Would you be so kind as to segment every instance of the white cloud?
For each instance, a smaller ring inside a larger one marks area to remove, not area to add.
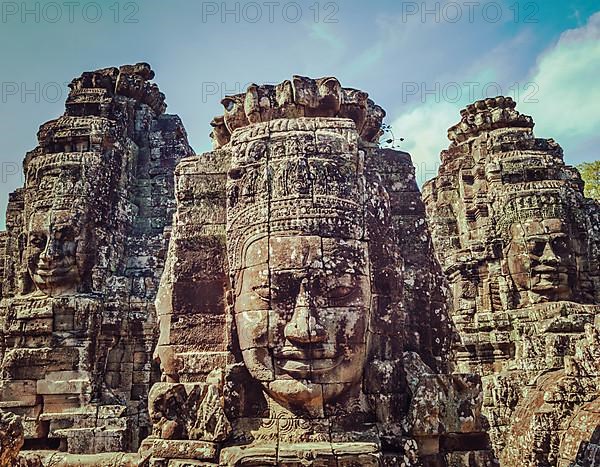
[[[600,127],[600,87],[599,83],[600,69],[600,11],[589,18],[588,23],[582,27],[564,32],[555,45],[540,56],[530,80],[537,84],[539,91],[535,97],[539,102],[524,102],[518,107],[521,112],[532,115],[536,124],[536,133],[542,137],[552,137],[564,147],[567,160],[571,157],[569,153],[582,145],[583,141],[597,137]],[[573,154],[573,159],[581,160],[587,155]],[[594,155],[589,153],[587,157],[598,157],[598,152]]]
[[[564,32],[554,46],[540,55],[535,68],[525,81],[535,83],[535,87],[527,87],[522,83],[519,97],[515,96],[512,89],[503,90],[504,94],[516,97],[518,111],[532,116],[536,124],[536,133],[538,137],[553,138],[563,146],[567,163],[576,164],[582,161],[600,159],[600,126],[600,86],[598,81],[600,74],[600,12],[591,17],[585,26]],[[440,163],[439,156],[441,150],[448,147],[447,129],[460,120],[460,109],[471,103],[463,97],[459,102],[425,102],[401,114],[391,122],[395,136],[405,138],[401,148],[410,152],[417,171],[417,181],[421,184],[435,176]],[[479,63],[479,70],[473,69],[473,76],[495,78],[495,73],[488,62]],[[484,97],[480,95],[475,99]]]
[[[396,138],[405,138],[400,148],[410,153],[416,169],[417,182],[421,184],[437,175],[437,170],[440,164],[440,154],[441,150],[448,147],[447,129],[460,120],[460,104],[440,103],[425,103],[400,116],[391,123]]]

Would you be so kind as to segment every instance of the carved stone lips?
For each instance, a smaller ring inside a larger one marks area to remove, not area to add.
[[[314,360],[335,358],[337,352],[334,351],[325,347],[320,346],[318,347],[313,347],[305,349],[302,349],[290,347],[284,347],[281,351],[276,353],[275,357],[278,358],[296,360]]]
[[[343,360],[343,354],[339,355],[331,349],[324,348],[300,349],[295,349],[284,348],[275,355],[276,365],[283,371],[294,376],[304,377],[310,373],[324,373],[332,370],[338,366]]]
[[[58,277],[65,276],[71,273],[73,269],[72,265],[67,267],[57,267],[50,269],[45,269],[39,268],[36,272],[37,275],[43,278],[46,277]]]

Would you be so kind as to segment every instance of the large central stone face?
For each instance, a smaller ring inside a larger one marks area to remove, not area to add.
[[[250,86],[246,94],[224,98],[225,115],[212,121],[215,151],[181,161],[176,176],[178,206],[157,304],[161,333],[155,356],[161,364],[163,382],[152,387],[149,406],[155,430],[142,449],[153,459],[201,460],[206,465],[397,465],[425,459],[453,462],[492,459],[479,415],[478,380],[472,375],[452,376],[445,374],[450,333],[441,274],[433,258],[413,167],[406,153],[382,150],[376,145],[384,112],[360,91],[342,88],[335,78],[312,79],[296,77],[277,86]]]
[[[262,125],[265,130],[262,136],[251,135],[255,130],[240,130],[231,144],[234,155],[227,182],[228,248],[235,300],[234,309],[237,334],[244,361],[251,375],[261,383],[269,396],[288,407],[295,406],[322,413],[324,403],[360,384],[367,353],[367,330],[371,308],[371,268],[365,233],[364,212],[365,182],[355,134],[349,124],[342,120],[307,120],[300,120],[293,131],[276,124]]]
[[[253,241],[245,250],[242,269],[236,280],[239,285],[239,293],[236,289],[235,316],[237,334],[245,363],[251,375],[263,384],[266,391],[275,399],[286,406],[321,405],[360,383],[366,359],[366,341],[371,299],[371,288],[366,245],[359,242],[349,246],[346,241],[316,236],[287,236],[277,235]],[[322,244],[333,256],[324,261]]]

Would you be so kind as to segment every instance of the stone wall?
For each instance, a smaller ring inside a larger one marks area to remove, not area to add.
[[[149,65],[143,63],[85,73],[71,83],[64,115],[41,126],[38,146],[24,157],[25,186],[10,194],[5,230],[0,236],[0,465],[146,465],[155,467],[188,465],[483,466],[505,465],[585,467],[600,463],[600,204],[583,196],[580,174],[563,163],[562,149],[554,141],[534,137],[532,117],[520,115],[510,97],[482,100],[461,111],[461,122],[448,130],[452,145],[443,153],[439,175],[419,192],[409,153],[378,147],[385,112],[362,91],[342,87],[337,78],[312,79],[298,76],[274,86],[251,85],[245,93],[223,99],[224,114],[211,121],[214,151],[194,156],[179,117],[165,114],[166,105]]]

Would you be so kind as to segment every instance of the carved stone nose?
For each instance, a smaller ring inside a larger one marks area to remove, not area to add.
[[[287,339],[293,343],[303,345],[314,343],[321,343],[327,341],[327,334],[325,329],[317,320],[314,314],[314,309],[311,297],[308,291],[308,283],[305,278],[301,284],[296,300],[294,310],[292,317],[285,327],[284,332]]]
[[[52,238],[49,238],[46,247],[40,256],[40,259],[45,262],[50,261],[54,259],[59,259],[62,255],[61,247],[58,241]]]
[[[559,262],[559,257],[555,254],[550,243],[551,242],[547,242],[542,255],[540,258],[540,262],[543,264],[558,264]]]

